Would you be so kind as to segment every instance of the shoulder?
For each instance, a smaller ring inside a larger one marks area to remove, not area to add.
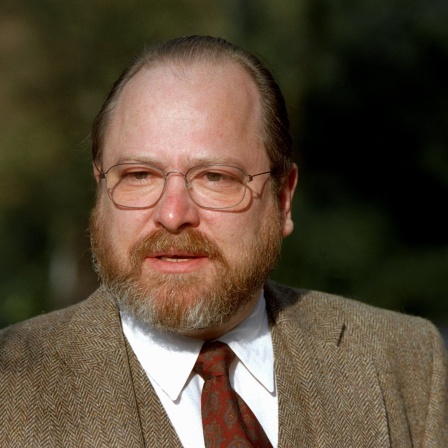
[[[432,323],[422,318],[403,314],[398,312],[379,308],[354,300],[331,294],[315,291],[295,289],[273,282],[267,282],[266,287],[266,298],[275,322],[287,321],[291,324],[312,337],[340,344],[348,343],[374,349],[381,347],[389,347],[395,351],[398,347],[415,351],[429,350],[435,345],[439,351],[444,351],[443,343],[437,330]]]
[[[305,351],[307,356],[313,359],[313,366],[331,376],[330,381],[336,380],[335,372],[342,368],[345,376],[355,382],[361,377],[367,366],[373,366],[374,375],[370,377],[371,385],[378,381],[384,402],[392,435],[410,431],[413,440],[427,440],[429,446],[446,446],[448,413],[448,358],[442,338],[433,324],[424,319],[374,307],[357,301],[321,292],[292,289],[282,285],[269,282],[265,288],[265,295],[274,338],[277,342],[277,353],[291,353],[290,346],[295,346],[295,353]],[[319,381],[324,382],[326,377],[320,375]]]
[[[63,393],[69,373],[77,369],[87,373],[95,366],[113,358],[122,346],[120,321],[117,308],[107,295],[99,290],[86,300],[70,307],[33,318],[8,327],[0,331],[0,417],[5,419],[10,411],[12,415],[17,415],[17,409],[23,409],[26,414],[26,408],[36,403],[53,402],[56,389]]]
[[[0,330],[0,369],[9,368],[16,362],[29,362],[50,355],[61,341],[67,338],[73,330],[85,331],[89,325],[94,324],[96,319],[101,318],[102,313],[107,306],[107,301],[102,298],[101,290],[98,290],[87,299],[82,302],[60,310],[40,315]]]

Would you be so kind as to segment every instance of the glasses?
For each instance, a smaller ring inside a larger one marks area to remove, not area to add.
[[[184,174],[177,171],[164,172],[157,168],[147,164],[123,163],[112,166],[104,173],[101,169],[100,178],[105,181],[108,194],[110,198],[116,206],[129,209],[145,209],[153,206],[158,202],[165,189],[169,174],[183,176],[187,190],[192,200],[199,206],[203,208],[215,210],[229,209],[238,205],[242,202],[246,194],[247,186],[255,177],[272,173],[268,171],[251,175],[247,174],[241,169],[237,167],[224,165],[203,165],[192,167]]]

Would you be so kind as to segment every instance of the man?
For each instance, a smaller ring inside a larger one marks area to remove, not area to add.
[[[91,238],[95,264],[103,285],[84,303],[4,329],[0,334],[0,446],[26,447],[138,447],[205,446],[234,446],[333,447],[448,447],[447,362],[442,341],[433,326],[422,319],[407,317],[322,293],[295,290],[265,281],[279,253],[281,239],[292,232],[291,203],[297,179],[297,168],[291,161],[291,142],[283,97],[271,75],[254,56],[220,39],[196,36],[173,40],[146,52],[117,80],[94,124],[92,136],[94,172],[98,187],[96,205],[91,218]],[[225,378],[216,390],[217,400],[225,391],[244,415],[248,407],[264,444],[248,441],[239,443],[233,434],[226,445],[223,424],[229,416],[220,411],[209,421],[210,401],[201,406],[201,397],[221,381],[204,373],[210,346],[230,353],[230,386]]]

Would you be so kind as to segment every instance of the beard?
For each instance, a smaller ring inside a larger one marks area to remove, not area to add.
[[[131,315],[155,328],[182,334],[204,329],[216,328],[226,323],[241,310],[250,304],[258,294],[279,256],[281,243],[281,222],[279,210],[264,219],[259,232],[241,243],[235,242],[239,253],[237,259],[230,262],[212,239],[197,229],[187,228],[177,234],[173,234],[164,229],[158,229],[138,241],[129,249],[127,258],[117,257],[112,239],[107,233],[107,225],[97,204],[91,215],[90,222],[90,234],[94,267],[98,274],[102,283],[117,302],[121,311]],[[145,258],[149,253],[198,253],[206,255],[212,263],[214,268],[207,278],[203,272],[165,274],[153,271],[143,274],[142,269]]]

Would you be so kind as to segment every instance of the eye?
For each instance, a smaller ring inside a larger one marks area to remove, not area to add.
[[[164,176],[156,170],[150,167],[140,166],[135,166],[133,167],[124,167],[119,175],[119,183],[126,185],[133,185],[137,186],[146,185],[150,185],[162,178]]]
[[[126,173],[126,176],[133,179],[138,180],[145,180],[152,175],[147,171],[138,171],[134,172]]]
[[[202,172],[199,178],[203,183],[213,186],[217,186],[226,187],[240,182],[236,174],[229,170],[217,169],[207,169]]]
[[[204,176],[207,181],[214,182],[218,182],[224,180],[226,177],[227,176],[222,173],[216,172],[208,172],[204,173]]]
[[[211,193],[227,194],[235,190],[239,191],[243,184],[243,173],[236,167],[220,165],[214,166],[211,165],[207,166],[200,166],[192,170],[189,174],[188,181],[190,186],[197,192],[201,190],[204,192]]]

